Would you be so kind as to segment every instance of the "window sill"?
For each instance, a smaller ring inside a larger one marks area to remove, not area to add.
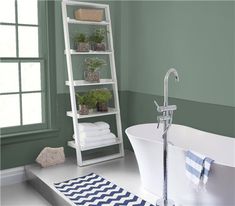
[[[50,138],[54,138],[58,137],[59,130],[57,129],[43,129],[45,130],[41,130],[26,132],[21,132],[13,134],[1,135],[1,145],[4,145],[16,143],[28,141],[34,141],[39,139]]]

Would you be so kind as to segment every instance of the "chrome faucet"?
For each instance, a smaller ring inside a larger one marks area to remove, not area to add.
[[[159,125],[162,121],[164,125],[163,136],[162,134],[163,140],[163,195],[162,199],[157,200],[156,206],[173,206],[175,205],[173,201],[169,199],[168,200],[167,185],[168,187],[167,180],[167,169],[168,169],[167,165],[168,145],[167,136],[167,132],[171,125],[173,120],[173,111],[177,109],[177,105],[168,105],[168,80],[170,75],[173,74],[175,78],[176,81],[179,81],[179,78],[177,70],[173,68],[172,68],[167,71],[167,72],[164,79],[164,104],[163,106],[159,106],[157,102],[154,99],[154,102],[157,108],[157,112],[162,113],[162,116],[158,116],[158,124],[157,128],[159,128]]]
[[[168,106],[168,80],[170,75],[173,74],[175,78],[175,80],[179,82],[179,78],[177,70],[173,68],[172,68],[168,70],[165,76],[164,81],[164,105],[165,107]]]

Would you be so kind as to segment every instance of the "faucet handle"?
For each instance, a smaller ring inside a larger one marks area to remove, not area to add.
[[[168,111],[172,111],[177,110],[177,106],[175,105],[169,105],[165,107],[165,106],[158,108],[163,112]]]
[[[160,107],[156,100],[154,100],[154,103],[157,108],[157,111],[160,112]]]

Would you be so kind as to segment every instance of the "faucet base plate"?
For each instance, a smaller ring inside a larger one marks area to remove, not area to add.
[[[167,199],[169,200],[159,199],[158,199],[156,203],[156,206],[176,206],[173,200]]]

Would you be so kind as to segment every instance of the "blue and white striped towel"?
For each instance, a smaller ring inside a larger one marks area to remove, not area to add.
[[[201,179],[204,185],[207,183],[208,179],[208,177],[211,165],[212,164],[214,160],[211,159],[205,156],[193,151],[187,151],[186,154],[186,175],[194,184],[199,185]]]

